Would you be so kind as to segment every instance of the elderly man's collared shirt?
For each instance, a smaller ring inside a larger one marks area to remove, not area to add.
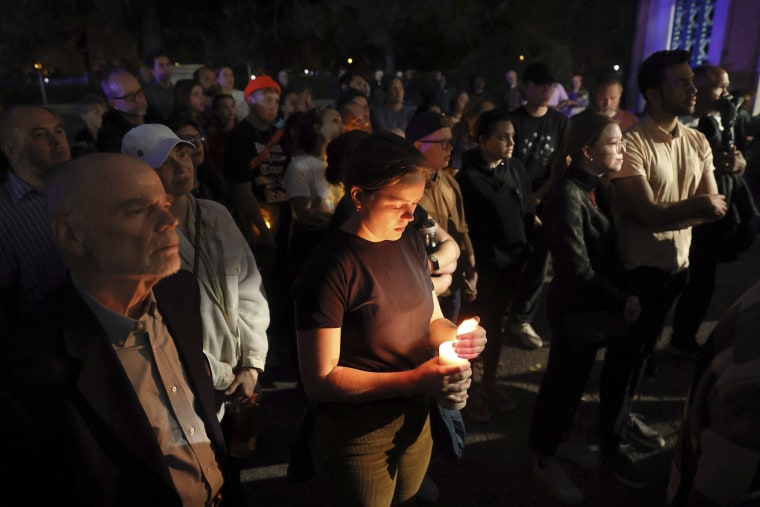
[[[45,211],[42,193],[33,189],[11,171],[7,182],[0,187],[0,300],[5,304],[13,303],[17,306],[12,310],[23,312],[27,311],[65,278],[66,268],[61,256],[56,247]],[[2,311],[11,311],[8,307]]]
[[[130,381],[153,429],[175,486],[185,506],[205,506],[222,489],[223,477],[203,421],[194,410],[195,396],[186,379],[175,344],[157,307],[152,292],[146,302],[146,312],[137,320],[116,313],[98,303],[91,295],[74,280],[74,284],[105,330]]]
[[[672,134],[663,129],[647,114],[639,123],[626,132],[626,151],[621,171],[610,175],[612,179],[640,176],[644,178],[652,191],[654,202],[658,204],[666,204],[679,202],[695,195],[704,175],[713,170],[712,153],[704,135],[679,123]],[[628,270],[643,266],[659,268],[671,274],[687,268],[691,236],[691,227],[673,231],[653,232],[633,221],[618,202],[615,215],[621,253]]]

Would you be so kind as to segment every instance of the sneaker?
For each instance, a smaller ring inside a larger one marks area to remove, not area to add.
[[[687,359],[696,360],[701,348],[695,341],[692,341],[687,344],[682,346],[681,345],[677,345],[672,342],[667,345],[664,350],[670,354],[674,356],[683,358]]]
[[[467,400],[467,404],[462,411],[470,419],[476,422],[485,423],[489,422],[491,418],[490,412],[483,399],[480,390],[471,390]]]
[[[620,482],[633,489],[642,489],[646,487],[646,482],[640,469],[632,460],[628,453],[626,445],[613,444],[612,445],[602,446],[602,455],[603,459],[613,474]]]
[[[624,431],[625,437],[638,443],[647,448],[657,450],[665,447],[666,443],[663,437],[653,428],[645,423],[640,415],[631,413],[625,424]]]
[[[572,441],[568,440],[560,444],[557,451],[557,457],[563,460],[568,460],[585,469],[592,470],[599,468],[601,461],[599,455],[591,445],[580,441]]]
[[[417,493],[416,498],[419,500],[430,503],[434,503],[437,502],[440,496],[440,492],[438,487],[430,477],[430,476],[426,474],[423,479],[422,483]]]
[[[532,474],[533,478],[542,488],[550,498],[565,505],[577,505],[584,502],[586,498],[584,494],[573,482],[567,475],[564,470],[556,459],[550,459],[544,464],[540,463],[539,459],[535,459],[533,463]]]
[[[501,412],[513,412],[516,408],[516,402],[507,392],[502,384],[494,383],[492,384],[482,384],[480,391],[480,397],[498,411]]]
[[[521,323],[519,322],[515,322],[508,325],[508,329],[511,334],[519,338],[524,347],[531,350],[539,349],[544,345],[541,338],[530,324],[526,322]]]

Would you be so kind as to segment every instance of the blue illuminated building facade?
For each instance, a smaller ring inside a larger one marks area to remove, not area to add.
[[[636,82],[636,70],[642,61],[653,52],[664,49],[685,49],[692,52],[692,66],[707,63],[723,66],[730,72],[732,86],[758,90],[758,76],[760,72],[760,32],[758,22],[760,18],[760,2],[756,0],[640,0],[636,32],[629,71],[626,78],[626,95],[628,104],[637,104],[632,108],[640,112],[643,108],[643,100],[638,93]],[[760,111],[760,101],[755,102],[755,115]]]

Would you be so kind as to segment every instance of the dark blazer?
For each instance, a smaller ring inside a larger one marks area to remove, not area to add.
[[[172,506],[181,504],[149,421],[125,372],[103,329],[69,279],[49,295],[35,314],[37,318],[23,327],[23,334],[15,338],[8,368],[13,374],[3,379],[0,403],[10,407],[0,419],[0,482],[9,481],[1,490],[26,505],[35,500],[52,505],[144,506],[151,505]],[[198,284],[189,272],[183,271],[160,282],[154,289],[158,307],[174,339],[187,380],[196,397],[196,409],[203,420],[221,468],[225,471],[226,457],[222,433],[214,411],[214,397],[210,370],[202,350]]]

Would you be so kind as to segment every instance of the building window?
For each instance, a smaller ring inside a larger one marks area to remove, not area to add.
[[[692,55],[691,65],[696,66],[706,62],[708,58],[710,43],[713,27],[716,0],[675,0],[675,14],[673,22],[673,33],[670,49],[682,49],[690,51]]]

